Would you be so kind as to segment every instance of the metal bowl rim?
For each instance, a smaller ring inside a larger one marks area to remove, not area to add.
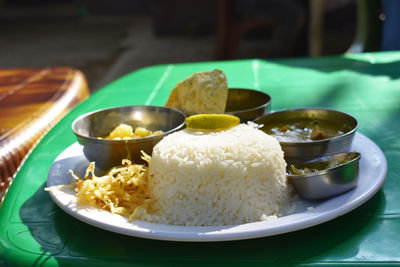
[[[123,142],[124,143],[136,143],[142,141],[151,141],[154,139],[158,139],[167,135],[184,127],[185,123],[186,115],[179,110],[174,108],[162,106],[146,105],[128,105],[126,106],[120,106],[101,109],[96,110],[83,114],[79,116],[72,122],[71,127],[74,134],[80,138],[96,142],[97,143],[107,143],[114,144]],[[81,134],[76,131],[75,126],[77,122],[93,114],[109,110],[118,109],[129,108],[131,107],[157,108],[168,110],[172,110],[179,114],[183,115],[183,122],[176,127],[165,132],[161,134],[152,136],[144,137],[133,139],[122,139],[118,140],[110,139],[100,139],[93,137]]]
[[[326,174],[330,172],[336,171],[340,168],[343,168],[344,166],[351,165],[358,162],[361,158],[361,153],[357,152],[344,152],[342,153],[338,153],[336,154],[351,153],[355,153],[357,156],[353,159],[349,161],[339,165],[326,169],[306,174],[295,175],[291,174],[287,174],[288,179],[297,180],[304,180],[318,178],[317,176],[325,175]],[[328,155],[330,156],[326,156],[326,157],[330,157],[334,155]]]
[[[265,92],[253,89],[243,88],[229,88],[229,90],[242,90],[251,92],[255,92],[260,94],[268,98],[268,101],[261,105],[246,109],[238,110],[236,111],[226,112],[226,114],[241,114],[247,112],[253,111],[254,109],[258,109],[262,108],[265,109],[271,102],[271,96]]]
[[[262,125],[262,123],[258,123],[257,120],[259,120],[267,116],[280,113],[290,112],[308,110],[319,110],[323,111],[340,113],[349,117],[355,120],[356,124],[355,127],[348,132],[344,134],[320,140],[310,141],[304,141],[288,142],[280,141],[278,142],[282,145],[288,146],[295,145],[300,145],[321,144],[329,142],[333,140],[338,140],[343,139],[355,133],[358,129],[358,125],[359,125],[358,121],[355,117],[348,113],[333,109],[321,108],[294,108],[290,109],[285,109],[272,111],[255,119],[255,123]]]

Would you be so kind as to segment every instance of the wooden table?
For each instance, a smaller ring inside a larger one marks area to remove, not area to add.
[[[84,75],[78,70],[66,67],[59,67],[55,68],[19,69],[6,69],[0,70],[0,200],[8,187],[21,164],[37,143],[52,126],[56,123],[74,106],[89,96],[88,86]]]

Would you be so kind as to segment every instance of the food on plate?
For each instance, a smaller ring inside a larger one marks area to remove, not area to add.
[[[277,140],[258,129],[254,123],[238,125],[225,131],[198,131],[187,128],[163,138],[154,148],[149,167],[149,196],[151,200],[150,209],[140,209],[135,213],[135,218],[147,221],[167,224],[193,226],[234,225],[276,218],[284,214],[290,203],[290,188],[287,183],[286,166],[280,145]]]
[[[164,132],[160,130],[154,131],[154,132],[142,127],[138,127],[134,129],[133,128],[132,126],[125,124],[119,124],[116,128],[112,130],[110,134],[102,139],[120,140],[121,139],[132,139],[145,137],[157,135],[162,133]]]
[[[133,164],[128,160],[123,160],[121,166],[113,167],[104,176],[96,176],[94,172],[95,168],[95,163],[91,162],[85,173],[84,179],[81,179],[71,171],[70,171],[76,182],[75,192],[76,190],[77,203],[105,210],[131,218],[133,218],[139,207],[145,207],[148,203],[148,166],[139,164]],[[149,155],[143,154],[143,159],[148,162],[151,160]]]
[[[186,118],[186,126],[191,129],[206,131],[215,131],[226,130],[232,128],[240,123],[240,119],[236,116],[224,114],[197,114]]]
[[[267,133],[276,137],[279,141],[284,142],[314,141],[326,139],[341,135],[349,131],[350,127],[346,124],[341,126],[336,125],[326,122],[317,120],[309,119],[303,119],[299,120],[295,120],[291,122],[287,122],[281,123],[278,122],[271,126],[265,126],[263,130]]]
[[[360,155],[355,152],[350,152],[346,153],[342,153],[330,156],[324,157],[320,159],[315,159],[305,163],[297,165],[290,164],[288,171],[289,174],[294,175],[304,175],[316,172],[325,170],[336,167],[351,161],[358,157]]]
[[[320,170],[318,170],[318,169],[306,167],[300,168],[302,167],[296,167],[295,165],[291,164],[290,164],[288,173],[294,175],[302,175],[312,173]]]
[[[83,180],[71,173],[76,180],[76,191],[77,203],[102,209],[134,219],[166,224],[192,226],[233,225],[272,219],[284,215],[291,202],[291,189],[287,182],[286,165],[279,142],[259,129],[257,124],[250,123],[240,124],[226,130],[203,131],[187,128],[165,137],[154,147],[152,157],[144,154],[143,159],[149,163],[149,167],[142,165],[134,165],[128,160],[123,160],[122,165],[113,168],[104,175],[99,177],[94,174],[95,162],[90,163]]]
[[[182,111],[187,115],[202,114],[206,113],[209,114],[221,114],[225,112],[228,93],[228,83],[225,75],[220,69],[215,69],[212,71],[198,72],[185,79],[186,80],[180,82],[174,87],[169,96],[165,106],[175,108]]]

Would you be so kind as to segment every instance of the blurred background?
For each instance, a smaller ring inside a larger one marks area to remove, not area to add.
[[[80,70],[86,75],[91,92],[124,75],[142,67],[159,64],[233,59],[299,57],[334,55],[345,53],[349,51],[376,51],[380,49],[379,44],[380,22],[385,20],[378,1],[372,0],[240,0],[233,1],[221,0],[186,1],[182,0],[153,1],[124,0],[0,0],[0,68],[15,68],[61,66],[70,66]],[[368,35],[373,34],[374,43],[365,46]]]

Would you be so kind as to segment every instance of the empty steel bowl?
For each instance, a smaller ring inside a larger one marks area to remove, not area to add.
[[[262,115],[271,108],[271,99],[269,95],[259,91],[249,89],[231,88],[228,91],[228,95],[226,107],[225,112],[227,114],[234,115],[240,118],[241,122],[246,122],[254,119]]]
[[[134,162],[142,164],[141,151],[151,155],[153,147],[165,136],[181,129],[184,127],[186,117],[182,112],[172,108],[157,106],[126,106],[120,107],[104,109],[91,112],[78,117],[72,124],[72,129],[77,138],[79,143],[83,146],[83,152],[89,161],[94,161],[99,168],[105,170],[121,164],[122,159],[129,159]],[[127,124],[134,128],[143,127],[151,131],[162,130],[162,134],[135,139],[119,140],[99,139],[99,137],[108,136],[112,130],[122,123]]]
[[[258,118],[253,122],[262,125],[261,129],[268,134],[275,136],[279,141],[284,152],[286,161],[291,162],[300,162],[337,153],[349,151],[351,145],[356,131],[358,127],[358,122],[354,117],[346,113],[335,110],[316,108],[303,108],[299,109],[291,109],[273,112],[269,113]],[[321,136],[316,136],[317,139],[311,139],[306,137],[311,134],[315,125],[318,125],[322,132]]]
[[[289,171],[288,178],[299,195],[304,198],[314,200],[328,198],[341,194],[350,190],[357,185],[359,168],[359,161],[361,157],[360,153],[354,152],[349,152],[347,153],[340,153],[306,162],[300,165],[296,165],[294,170],[289,167]],[[291,174],[291,171],[293,171],[301,174]]]

